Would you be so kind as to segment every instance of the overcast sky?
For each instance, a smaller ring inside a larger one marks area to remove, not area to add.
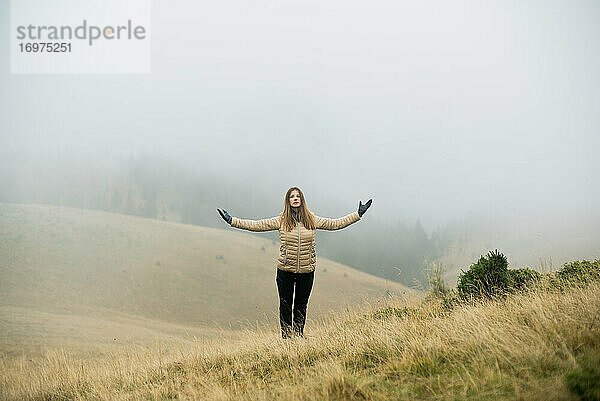
[[[8,49],[10,18],[9,1],[0,1],[0,153],[65,148],[81,153],[129,154],[146,150],[166,153],[202,170],[249,179],[256,187],[281,198],[288,186],[299,185],[310,201],[312,193],[349,206],[340,215],[354,210],[359,199],[374,198],[373,213],[382,218],[421,220],[427,229],[473,212],[494,215],[507,213],[514,216],[564,214],[597,215],[600,196],[598,151],[600,143],[600,4],[596,1],[301,1],[152,1],[152,73],[144,74],[11,75]]]

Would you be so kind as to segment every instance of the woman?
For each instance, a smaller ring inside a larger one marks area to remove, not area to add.
[[[258,220],[245,220],[230,216],[225,210],[217,209],[222,218],[233,227],[253,231],[264,231],[279,230],[280,242],[280,252],[277,262],[277,273],[276,280],[280,302],[280,324],[283,338],[290,338],[293,334],[302,337],[305,321],[307,304],[313,283],[316,264],[315,235],[316,229],[333,230],[338,230],[358,221],[371,205],[372,198],[364,205],[359,201],[358,211],[337,219],[316,216],[307,207],[303,193],[298,187],[292,187],[287,192],[284,199],[284,211],[276,217]],[[296,293],[294,298],[294,283]]]

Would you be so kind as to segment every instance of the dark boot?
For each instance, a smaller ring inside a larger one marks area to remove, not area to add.
[[[281,330],[282,338],[287,339],[291,338],[293,336],[293,332],[292,327],[284,323],[283,323],[281,327]]]

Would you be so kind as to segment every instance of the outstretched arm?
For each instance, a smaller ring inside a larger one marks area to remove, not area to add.
[[[277,216],[270,218],[258,220],[248,220],[230,216],[224,209],[217,208],[218,212],[225,221],[233,227],[234,227],[251,231],[255,231],[259,232],[275,230],[279,229],[280,225],[280,218],[281,217]]]
[[[315,214],[316,226],[317,229],[332,230],[337,230],[342,229],[360,220],[362,216],[371,205],[373,199],[370,199],[367,203],[363,205],[361,201],[359,201],[359,206],[357,211],[340,218],[335,219],[317,216]]]
[[[337,230],[342,229],[360,220],[359,212],[355,212],[339,218],[334,219],[332,218],[322,217],[315,215],[316,229],[333,230]]]
[[[262,232],[276,230],[280,229],[280,220],[279,216],[275,216],[275,217],[257,220],[241,219],[233,216],[231,226],[234,227],[251,231]]]

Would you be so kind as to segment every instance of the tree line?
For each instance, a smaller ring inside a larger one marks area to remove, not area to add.
[[[282,199],[273,199],[255,193],[251,200],[239,196],[239,192],[252,193],[257,191],[247,182],[236,182],[208,172],[199,172],[182,167],[177,161],[158,154],[141,153],[124,158],[79,158],[58,156],[30,159],[23,163],[5,164],[0,202],[39,203],[108,211],[157,219],[218,228],[224,228],[223,223],[215,211],[215,205],[228,205],[238,216],[253,218],[272,216],[274,210],[280,210]],[[441,255],[454,239],[451,230],[439,230],[428,236],[420,223],[408,224],[401,221],[394,223],[372,219],[359,230],[348,229],[333,233],[318,231],[318,254],[376,276],[410,285],[424,282],[424,269],[430,261]],[[265,234],[277,241],[277,233],[273,232]]]

